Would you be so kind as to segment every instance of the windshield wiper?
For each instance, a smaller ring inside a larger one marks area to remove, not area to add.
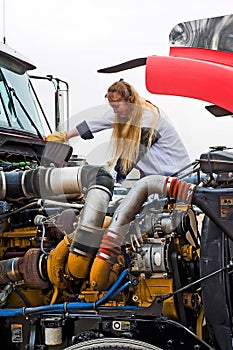
[[[14,103],[11,92],[11,89],[8,84],[6,80],[4,75],[3,75],[1,71],[1,80],[3,81],[5,89],[6,89],[7,95],[7,96],[9,99],[8,107],[10,111],[11,114],[12,112],[14,116],[17,121],[18,125],[23,129],[23,126],[17,115]],[[7,114],[7,120],[9,117],[9,115],[7,111],[6,116]],[[12,122],[9,122],[9,124],[12,128]],[[5,99],[2,96],[3,100]],[[4,105],[6,108],[5,104]]]
[[[32,126],[33,126],[37,133],[40,139],[43,140],[43,137],[40,132],[38,128],[30,116],[23,104],[17,95],[14,89],[10,87],[9,86],[10,91],[16,99],[18,102],[21,108],[30,122]]]

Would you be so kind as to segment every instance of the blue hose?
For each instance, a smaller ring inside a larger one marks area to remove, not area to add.
[[[128,269],[127,269],[123,271],[117,280],[112,286],[109,290],[101,299],[96,302],[96,306],[99,306],[111,298],[113,298],[112,295],[115,291],[116,289],[122,281],[128,274]]]
[[[95,303],[77,302],[49,305],[35,307],[31,307],[14,309],[0,309],[0,317],[11,317],[20,315],[23,316],[29,316],[30,314],[34,314],[52,312],[56,313],[69,312],[69,310],[78,310],[82,309],[93,310],[97,307],[109,300],[113,298],[129,285],[129,281],[127,282],[119,288],[118,287],[123,280],[128,274],[128,270],[126,268],[121,274],[117,280],[105,295],[99,300]]]
[[[113,293],[109,298],[106,298],[108,299],[104,301],[106,302],[110,300],[110,299],[114,299],[119,293],[131,284],[131,283],[132,282],[128,281],[124,284],[118,289],[114,292]],[[103,298],[100,300],[101,301]]]

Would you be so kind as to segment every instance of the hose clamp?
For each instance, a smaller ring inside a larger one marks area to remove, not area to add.
[[[20,258],[13,258],[8,260],[7,261],[6,268],[7,276],[8,276],[10,280],[14,282],[19,281],[23,279],[19,271],[18,267],[18,263]]]

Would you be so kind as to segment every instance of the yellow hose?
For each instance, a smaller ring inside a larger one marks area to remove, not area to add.
[[[50,305],[53,305],[56,301],[58,294],[58,290],[57,286],[54,285],[54,292],[51,300]]]

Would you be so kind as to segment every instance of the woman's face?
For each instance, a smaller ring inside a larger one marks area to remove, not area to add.
[[[125,101],[127,100],[122,99],[122,97],[119,93],[115,92],[108,93],[108,96],[107,96],[109,104],[113,109],[114,113],[118,113],[117,114],[120,118],[124,118],[128,117],[128,112],[129,102]]]

